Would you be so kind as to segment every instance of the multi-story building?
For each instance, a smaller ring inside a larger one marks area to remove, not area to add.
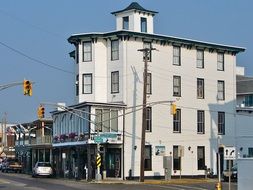
[[[75,132],[77,136],[87,133],[88,137],[79,148],[83,147],[83,151],[88,155],[87,151],[94,153],[98,140],[92,140],[92,134],[98,130],[101,134],[105,133],[100,144],[104,147],[103,168],[109,177],[115,177],[126,178],[132,176],[137,178],[140,174],[140,160],[142,119],[143,81],[144,56],[140,49],[147,48],[156,48],[148,54],[147,97],[147,104],[145,159],[145,177],[164,176],[163,161],[163,155],[172,157],[172,175],[196,176],[205,174],[205,168],[211,168],[217,175],[217,152],[221,154],[221,168],[223,168],[223,146],[235,146],[236,77],[236,54],[243,52],[244,48],[200,41],[158,34],[154,34],[153,19],[157,12],[145,9],[137,3],[131,3],[127,8],[112,13],[116,19],[116,31],[102,33],[98,32],[75,34],[69,37],[68,42],[76,46],[75,55],[71,54],[76,59],[76,96],[77,104],[72,106],[73,110],[78,108],[82,110],[83,118],[76,117],[75,112],[59,111],[53,113],[54,125],[54,136]],[[64,147],[63,146],[76,149],[77,142],[56,143],[52,146]],[[123,136],[121,141],[107,139],[110,133]],[[170,106],[170,101],[174,101],[177,107],[175,115],[171,115]],[[84,165],[89,162],[94,156],[83,159]],[[63,158],[67,155],[60,153],[59,157]],[[88,147],[93,146],[92,151]]]
[[[32,122],[19,124],[12,126],[12,127],[15,131],[16,141],[15,139],[15,144],[16,158],[18,158],[22,163],[24,172],[28,173],[32,173],[32,169],[38,161],[43,162],[49,162],[53,164],[53,159],[52,136],[52,129],[53,123],[52,119],[44,118],[40,119],[39,119]]]
[[[245,76],[243,67],[237,67],[238,70],[237,75],[237,81],[236,85],[237,89],[237,105],[236,109],[237,113],[236,128],[236,144],[238,152],[240,157],[253,157],[253,130],[252,126],[253,104],[253,77]]]

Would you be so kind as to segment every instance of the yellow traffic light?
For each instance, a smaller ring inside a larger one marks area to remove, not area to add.
[[[37,111],[38,118],[41,118],[39,119],[44,118],[45,112],[45,108],[41,105],[40,105]]]
[[[28,80],[24,80],[23,83],[23,91],[24,95],[32,96],[32,83]]]
[[[176,114],[176,110],[177,110],[176,104],[172,103],[171,106],[171,114],[174,115]]]

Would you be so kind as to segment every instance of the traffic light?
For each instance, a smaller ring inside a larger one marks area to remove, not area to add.
[[[41,118],[39,119],[44,118],[45,114],[45,108],[41,105],[40,105],[37,111],[38,118]]]
[[[176,108],[177,110],[176,104],[172,103],[171,106],[171,114],[174,115],[176,114]]]
[[[24,80],[23,83],[23,91],[24,95],[32,96],[32,83],[28,80]]]

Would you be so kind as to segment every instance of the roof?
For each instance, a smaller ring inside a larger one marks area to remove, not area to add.
[[[253,94],[253,77],[249,77],[237,75],[236,78],[237,96],[238,95],[240,95]]]
[[[69,37],[68,40],[69,43],[76,43],[80,41],[84,38],[92,38],[90,39],[95,40],[98,38],[109,38],[115,36],[120,38],[124,38],[128,39],[129,37],[140,38],[146,40],[154,41],[158,41],[162,44],[167,44],[165,43],[180,45],[185,45],[189,47],[195,46],[199,48],[209,48],[210,51],[214,49],[216,49],[220,51],[229,51],[235,54],[241,52],[245,51],[245,48],[241,47],[234,46],[221,44],[207,42],[194,40],[190,39],[176,37],[157,34],[153,34],[123,30],[119,30],[110,32],[102,33],[98,33],[94,32],[92,33],[88,33],[74,34]]]
[[[118,13],[129,11],[138,11],[143,12],[150,13],[154,15],[155,14],[159,12],[148,10],[146,9],[141,6],[136,2],[132,2],[129,6],[124,9],[118,11],[112,12],[111,13],[111,14],[115,14],[114,15]]]
[[[84,102],[77,104],[69,106],[68,107],[70,111],[72,109],[70,108],[75,109],[79,109],[83,108],[87,106],[98,106],[107,107],[122,108],[127,107],[125,106],[127,105],[122,102],[109,103],[93,102]],[[50,113],[54,115],[55,115],[55,114],[67,112],[66,110],[62,111],[58,111],[56,110],[51,112]]]

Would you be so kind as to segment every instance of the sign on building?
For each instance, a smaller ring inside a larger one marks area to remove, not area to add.
[[[225,147],[224,150],[224,160],[235,160],[236,158],[236,151],[235,147]]]
[[[161,146],[155,146],[155,155],[160,156],[165,156],[165,146],[159,145]]]

